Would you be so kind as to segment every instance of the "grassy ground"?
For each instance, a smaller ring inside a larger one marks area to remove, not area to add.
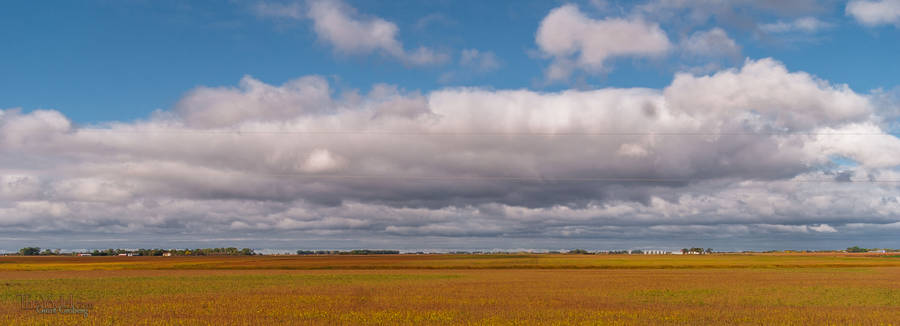
[[[483,256],[438,255],[402,256],[222,257],[0,257],[0,325],[290,325],[492,324],[685,325],[720,324],[779,325],[900,325],[900,257],[849,255],[732,255],[686,256],[527,255]],[[20,308],[21,294],[44,298],[74,297],[76,302],[91,304],[87,314],[42,314]]]

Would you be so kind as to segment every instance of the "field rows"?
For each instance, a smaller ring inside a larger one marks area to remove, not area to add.
[[[159,269],[168,270],[213,269],[235,269],[239,270],[258,269],[330,270],[347,269],[371,270],[376,269],[638,269],[651,268],[655,269],[702,268],[810,268],[833,267],[900,267],[900,256],[884,255],[847,254],[814,255],[804,254],[762,255],[740,254],[692,255],[574,255],[523,254],[519,255],[381,255],[363,256],[209,256],[187,257],[84,257],[49,256],[23,257],[0,257],[0,271],[79,270],[142,270]]]
[[[898,325],[900,315],[900,267],[897,258],[851,256],[792,256],[622,257],[612,258],[604,256],[560,257],[511,256],[474,257],[462,256],[346,257],[280,257],[214,258],[146,257],[134,260],[146,268],[130,267],[115,257],[78,260],[4,258],[0,272],[0,325],[394,325],[487,325],[691,325],[714,324],[778,325]],[[47,297],[74,295],[93,306],[87,315],[42,314],[20,309],[17,299],[22,293]],[[601,268],[550,269],[543,266],[562,263]],[[327,259],[332,261],[333,270],[299,269],[306,266],[321,267]],[[222,269],[181,269],[190,263]],[[341,269],[340,266],[378,266],[374,269]],[[452,269],[466,260],[477,268]],[[537,268],[515,269],[526,262]],[[676,257],[696,264],[676,264]],[[391,270],[389,260],[402,267]],[[275,268],[271,266],[291,266],[297,269]],[[739,264],[741,268],[728,268],[728,264]],[[34,266],[52,265],[42,270]],[[654,268],[673,265],[679,268]]]

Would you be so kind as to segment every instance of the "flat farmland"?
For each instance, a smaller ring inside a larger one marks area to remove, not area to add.
[[[457,325],[691,325],[714,324],[780,325],[900,325],[900,257],[877,255],[823,254],[720,254],[697,256],[609,255],[521,255],[273,256],[221,257],[0,257],[0,325]],[[81,309],[76,313],[35,310],[35,302],[46,302],[43,306],[61,306],[53,300]]]

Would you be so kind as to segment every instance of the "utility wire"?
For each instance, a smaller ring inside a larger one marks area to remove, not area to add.
[[[677,178],[653,177],[553,177],[531,176],[485,176],[445,175],[415,175],[357,174],[324,174],[302,173],[264,173],[237,171],[212,171],[205,173],[194,173],[195,176],[199,174],[212,178],[221,177],[257,177],[309,179],[375,180],[446,181],[498,181],[521,182],[556,183],[600,182],[641,183],[688,183],[704,181],[726,181],[730,178]],[[775,179],[771,180],[759,179],[739,179],[740,182],[785,183],[867,183],[871,184],[888,183],[900,183],[900,179],[888,179],[840,180],[832,178],[824,179],[810,178],[806,179]],[[126,172],[125,176],[139,177],[148,175],[144,173],[137,174]],[[28,173],[17,170],[10,174],[26,174]],[[4,171],[0,169],[0,176]],[[739,180],[733,177],[729,179]]]
[[[675,178],[622,177],[536,177],[504,176],[434,176],[412,175],[367,175],[335,174],[256,174],[250,173],[250,175],[273,177],[340,179],[375,179],[418,180],[445,180],[494,181],[531,181],[551,183],[556,182],[626,182],[675,183],[684,183],[715,179]],[[772,182],[815,183],[900,183],[900,179],[864,180],[809,179],[789,179],[785,180],[772,180]],[[741,180],[745,181],[767,181],[765,180]]]
[[[450,132],[434,131],[436,132],[414,131],[375,130],[225,130],[203,129],[138,129],[130,130],[95,128],[78,128],[73,130],[74,133],[101,133],[124,134],[215,134],[238,135],[273,134],[332,135],[379,135],[444,136],[646,136],[652,135],[659,136],[789,136],[793,135],[804,136],[893,136],[889,133],[835,133],[813,132],[506,132],[482,132],[472,131]]]

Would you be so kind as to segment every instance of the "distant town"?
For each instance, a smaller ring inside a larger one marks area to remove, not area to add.
[[[488,251],[409,251],[374,249],[337,250],[298,250],[294,252],[287,252],[267,255],[375,255],[428,254],[562,254],[585,255],[703,255],[717,253],[725,254],[746,253],[900,253],[900,249],[880,248],[865,248],[855,246],[840,250],[779,250],[757,251],[717,251],[712,248],[705,248],[695,247],[678,250],[648,249],[613,250],[597,250],[593,251],[582,249],[539,251],[504,251],[500,250]],[[38,247],[25,247],[14,253],[5,253],[0,255],[7,256],[150,256],[248,256],[264,254],[253,249],[231,247],[217,248],[173,249],[131,249],[79,250],[63,251],[59,249],[45,249]]]

